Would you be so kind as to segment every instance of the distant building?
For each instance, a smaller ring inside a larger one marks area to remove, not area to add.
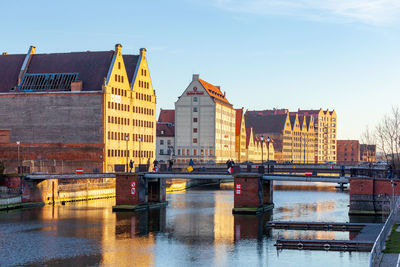
[[[252,131],[247,130],[247,134],[253,133],[257,137],[264,136],[264,138],[268,137],[272,140],[272,144],[274,148],[274,160],[279,162],[292,161],[293,159],[292,131],[289,113],[287,113],[276,115],[266,115],[260,114],[253,112],[246,112],[245,117],[246,129],[252,129]]]
[[[360,161],[363,162],[369,162],[371,163],[376,162],[376,145],[360,144]]]
[[[198,163],[207,162],[225,162],[229,159],[236,159],[235,144],[235,128],[236,112],[232,105],[227,99],[218,86],[215,86],[201,79],[195,74],[189,85],[175,103],[175,142],[176,158],[178,163],[187,163],[191,159]]]
[[[152,162],[155,157],[156,120],[155,116],[156,100],[147,64],[146,49],[140,49],[139,55],[122,55],[122,45],[117,44],[114,50],[97,52],[83,52],[36,54],[36,48],[31,46],[27,54],[10,55],[5,53],[0,56],[0,131],[2,135],[0,147],[0,160],[4,160],[9,171],[14,171],[17,165],[29,166],[32,171],[61,172],[73,172],[77,168],[83,168],[84,172],[111,172],[124,170],[128,160],[133,160],[135,164]],[[19,154],[21,162],[16,162]]]
[[[157,125],[157,130],[156,153],[156,158],[158,161],[162,161],[166,162],[171,159],[174,159],[175,153],[175,110],[167,110],[161,109],[158,120]]]
[[[312,116],[314,120],[315,140],[315,151],[314,149],[316,163],[333,162],[337,162],[337,146],[336,142],[337,138],[337,116],[335,110],[331,111],[328,110],[324,111],[322,109],[318,110],[301,110],[299,109],[297,113],[301,116]]]
[[[337,164],[352,165],[358,164],[359,163],[360,155],[360,145],[358,140],[337,140]]]

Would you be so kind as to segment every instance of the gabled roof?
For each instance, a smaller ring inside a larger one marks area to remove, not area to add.
[[[283,130],[285,126],[287,115],[287,114],[274,115],[260,116],[248,114],[247,111],[245,115],[245,120],[246,128],[248,128],[252,127],[254,131],[255,134],[270,133],[282,133]]]
[[[14,55],[0,55],[0,92],[9,92],[12,88],[16,86],[18,82],[18,78],[20,70],[26,55],[22,54],[16,54]]]
[[[295,126],[296,118],[298,116],[294,115],[291,115],[289,116],[291,124],[291,129],[293,130]]]
[[[158,122],[163,123],[168,123],[175,124],[175,110],[171,110],[161,109],[159,116]]]
[[[130,85],[132,82],[132,80],[134,76],[137,65],[139,61],[139,55],[123,55],[123,59],[124,61],[125,67],[129,81]]]
[[[174,137],[174,130],[175,128],[173,124],[167,123],[163,123],[157,122],[156,127],[156,136],[159,137]]]
[[[300,127],[300,129],[303,130],[303,126],[305,125],[304,122],[305,116],[301,115],[298,116]]]
[[[243,112],[243,108],[241,109],[235,109],[236,114],[235,125],[235,134],[236,136],[240,135],[241,131],[242,121]]]
[[[230,106],[232,106],[229,102],[225,96],[220,90],[219,88],[201,79],[199,79],[199,81],[206,90],[208,94],[212,97],[215,102],[216,100],[225,104],[227,104]]]
[[[114,53],[114,51],[105,51],[101,52],[80,52],[64,53],[42,54],[33,54],[26,73],[34,74],[37,73],[79,73],[78,80],[82,80],[82,91],[102,90],[102,86],[107,75],[111,64]]]

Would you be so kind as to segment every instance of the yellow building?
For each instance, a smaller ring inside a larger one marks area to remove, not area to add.
[[[242,108],[240,109],[235,109],[236,113],[235,134],[235,143],[236,161],[239,162],[243,162],[247,160],[247,156],[246,135],[246,131],[244,117],[244,109]]]
[[[156,115],[156,97],[153,89],[146,56],[146,49],[142,48],[139,55],[122,55],[121,49],[122,45],[117,44],[109,73],[104,85],[105,97],[104,111],[105,127],[105,149],[104,170],[108,172],[114,171],[114,166],[119,165],[126,165],[130,160],[134,160],[134,165],[152,163],[155,157]]]

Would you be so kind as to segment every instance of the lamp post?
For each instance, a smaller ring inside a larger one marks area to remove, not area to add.
[[[141,163],[141,141],[142,141],[141,137],[138,137],[139,147],[139,166]]]
[[[19,174],[20,170],[20,141],[18,141],[16,142],[17,146],[17,171]]]
[[[127,135],[125,136],[126,144],[126,172],[128,172],[129,167],[128,163],[129,165],[128,160],[128,147],[129,135]]]
[[[267,138],[267,153],[268,151],[267,159],[269,163],[269,148],[270,140],[271,142],[269,135]]]
[[[263,145],[264,137],[262,134],[260,138],[261,142],[261,160],[262,166],[264,164],[263,159]]]

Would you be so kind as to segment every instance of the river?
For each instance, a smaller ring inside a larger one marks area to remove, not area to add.
[[[264,227],[266,220],[275,220],[349,222],[348,210],[349,196],[347,192],[339,192],[333,187],[318,187],[310,188],[286,187],[274,191],[274,199],[275,207],[272,212],[259,216],[232,215],[233,200],[232,183],[219,188],[203,187],[167,195],[168,207],[135,214],[128,212],[113,213],[111,208],[115,203],[115,199],[71,203],[64,205],[48,206],[26,210],[16,210],[0,214],[0,266],[192,266],[308,266],[367,266],[369,262],[369,253],[361,252],[348,252],[289,250],[277,251],[274,245],[277,235],[292,238],[349,239],[348,232],[301,231],[269,230]]]

